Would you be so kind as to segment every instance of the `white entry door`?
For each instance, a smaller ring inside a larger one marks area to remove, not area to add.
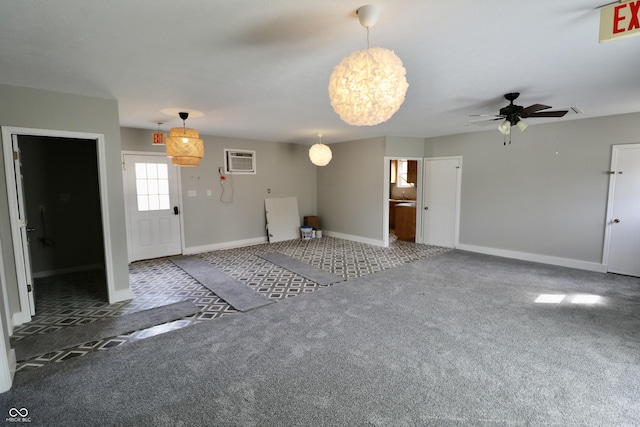
[[[178,167],[171,164],[171,160],[163,155],[152,155],[124,154],[124,167],[126,207],[128,215],[128,233],[130,253],[129,260],[134,261],[182,254],[178,181]]]
[[[425,158],[424,163],[423,186],[423,213],[422,217],[423,243],[432,245],[455,248],[458,244],[461,174],[462,157],[442,157],[440,158]]]
[[[609,197],[609,211],[607,221],[607,225],[609,233],[609,245],[607,269],[610,272],[640,277],[640,144],[630,144],[613,146],[612,156],[611,179]]]

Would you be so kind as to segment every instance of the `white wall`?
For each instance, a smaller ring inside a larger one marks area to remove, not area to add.
[[[252,242],[266,240],[264,198],[297,196],[301,221],[304,216],[316,215],[316,167],[308,160],[308,146],[295,144],[279,143],[200,135],[204,142],[205,155],[198,167],[180,167],[182,189],[183,217],[185,228],[185,252],[189,253],[208,250],[232,245],[236,242]],[[257,173],[253,175],[235,175],[228,177],[224,184],[225,191],[224,202],[220,200],[222,189],[217,168],[224,166],[224,148],[256,150]],[[151,130],[121,128],[122,149],[132,151],[164,151],[164,146],[151,146]],[[188,197],[189,191],[196,191],[196,197]],[[206,195],[210,189],[212,196]]]
[[[381,245],[383,240],[383,203],[386,199],[383,195],[385,142],[385,137],[339,143],[329,145],[334,155],[328,166],[318,167],[318,211],[321,229],[339,236],[346,236],[362,241]]]
[[[476,248],[488,248],[578,261],[577,266],[598,268],[602,261],[604,232],[609,177],[606,173],[610,165],[612,144],[636,143],[640,141],[640,113],[599,118],[576,120],[546,124],[533,124],[523,132],[513,131],[511,145],[503,146],[503,136],[496,130],[425,139],[425,156],[463,155],[460,243]]]
[[[424,156],[424,151],[425,147],[423,138],[415,138],[403,137],[387,136],[385,150],[386,156],[399,158],[406,157],[417,157],[419,158]]]

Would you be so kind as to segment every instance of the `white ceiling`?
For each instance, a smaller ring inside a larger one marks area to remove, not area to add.
[[[206,116],[187,120],[187,124],[204,134],[282,142],[313,143],[320,131],[326,143],[388,135],[414,137],[427,137],[490,129],[466,124],[471,114],[495,114],[507,103],[501,95],[516,91],[523,93],[515,104],[526,106],[539,102],[560,109],[577,106],[584,114],[569,114],[561,119],[531,119],[530,133],[537,123],[592,117],[640,111],[640,36],[598,44],[599,7],[611,0],[369,0],[106,0],[0,0],[0,84],[118,99],[121,126],[154,129],[162,122],[164,131],[182,122],[161,113],[163,108],[182,108],[203,111]],[[376,4],[381,12],[378,22],[370,31],[371,45],[392,49],[404,61],[409,87],[404,105],[388,122],[372,127],[353,127],[342,122],[329,105],[327,86],[333,67],[353,51],[366,49],[366,31],[359,23],[354,10],[365,4]]]

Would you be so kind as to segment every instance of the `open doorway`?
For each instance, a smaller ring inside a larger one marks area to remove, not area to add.
[[[110,302],[115,302],[117,297],[115,289],[108,209],[108,200],[105,143],[104,134],[24,128],[2,127],[2,140],[6,175],[8,203],[17,279],[17,299],[12,299],[9,308],[12,314],[12,327],[31,321],[31,316],[35,313],[33,273],[29,240],[33,240],[33,247],[41,246],[46,255],[42,264],[37,267],[36,276],[47,276],[51,274],[93,268],[101,270],[103,298]],[[60,165],[62,169],[45,173],[42,178],[35,180],[36,185],[49,185],[58,180],[62,186],[51,192],[54,199],[50,200],[35,196],[24,186],[23,177],[30,174],[30,168],[48,167],[52,164]],[[63,234],[53,234],[53,228],[60,228],[54,219],[54,203],[67,203],[67,209],[60,217],[69,219],[64,227],[64,233],[72,235],[78,244],[68,246],[61,241]],[[42,138],[33,142],[36,146],[32,153],[37,160],[36,166],[22,168],[20,150],[28,138]],[[66,151],[57,143],[68,140],[88,146],[84,156],[77,157],[73,147]],[[38,144],[46,144],[60,149],[60,156],[40,151]],[[52,248],[59,245],[65,250],[53,257],[49,257]],[[27,217],[27,202],[35,213],[30,223]],[[83,208],[70,204],[75,200],[82,202]],[[64,174],[63,180],[50,174]],[[89,175],[79,174],[85,167]],[[44,228],[40,212],[44,211]]]
[[[98,294],[100,300],[107,302],[104,247],[97,158],[97,148],[94,140],[21,135],[18,137],[25,210],[28,226],[29,252],[31,263],[35,309],[40,305],[47,306],[47,299],[52,293],[79,296],[84,293]]]
[[[385,246],[395,240],[400,240],[414,242],[421,242],[421,227],[419,206],[421,197],[420,185],[422,170],[422,159],[416,158],[385,157],[385,209],[384,240]]]

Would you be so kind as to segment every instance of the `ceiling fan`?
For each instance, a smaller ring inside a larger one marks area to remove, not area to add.
[[[510,130],[512,126],[516,126],[521,132],[529,125],[522,119],[535,118],[562,117],[569,111],[567,110],[541,111],[550,109],[550,106],[539,104],[534,104],[527,107],[516,105],[513,102],[519,97],[520,93],[515,92],[505,94],[504,98],[510,102],[508,106],[501,108],[498,115],[473,115],[470,117],[483,117],[485,118],[472,120],[468,123],[474,124],[486,121],[502,121],[497,129],[504,135],[510,134]]]

